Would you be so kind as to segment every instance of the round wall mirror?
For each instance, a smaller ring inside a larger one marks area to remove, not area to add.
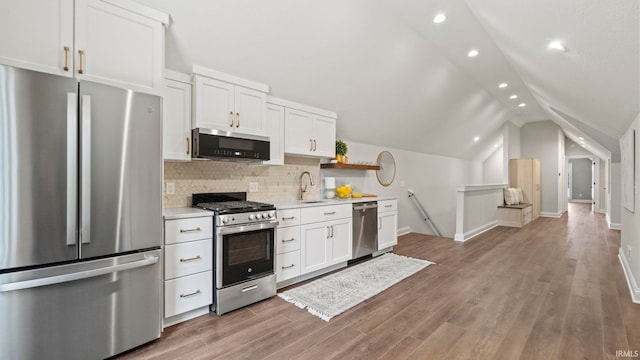
[[[377,164],[380,168],[376,171],[376,175],[378,180],[381,185],[385,186],[389,186],[394,180],[396,172],[396,167],[395,160],[391,153],[387,151],[382,151],[377,158]]]

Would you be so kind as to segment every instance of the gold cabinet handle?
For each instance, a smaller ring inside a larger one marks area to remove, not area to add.
[[[394,206],[393,205],[385,205],[385,208],[389,208]]]
[[[232,127],[234,126],[234,121],[233,112],[231,111],[229,115],[230,115],[229,118],[230,118],[230,122],[229,126]]]
[[[69,54],[70,48],[67,46],[64,47],[65,56],[64,67],[64,71],[69,71]]]
[[[309,139],[310,143],[310,149],[308,150],[313,151],[313,139]]]
[[[292,216],[288,217],[282,217],[283,222],[284,221],[287,220],[291,220],[295,219],[295,216]]]
[[[79,74],[83,74],[84,73],[83,64],[84,54],[84,50],[80,50],[78,51],[79,55],[79,65],[78,72]]]
[[[195,261],[202,259],[200,255],[190,258],[181,258],[179,261],[182,263],[188,262]]]
[[[295,241],[295,238],[292,237],[291,239],[283,239],[281,240],[282,242],[283,243]]]
[[[313,151],[317,151],[317,143],[315,139],[313,141]]]
[[[324,215],[332,215],[336,214],[336,211],[331,211],[333,212],[324,212]]]
[[[187,149],[186,154],[189,155],[190,153],[190,138],[188,137],[186,137]]]
[[[240,124],[240,116],[239,112],[236,112],[237,123],[236,124],[236,128],[239,128]]]
[[[197,232],[201,231],[201,228],[200,227],[189,229],[180,229],[180,233],[182,233]]]
[[[295,264],[291,264],[287,266],[282,266],[282,269],[286,269],[291,268],[295,266]]]
[[[196,290],[196,291],[191,293],[185,294],[180,294],[180,298],[184,298],[196,295],[201,293],[201,291],[200,290]]]

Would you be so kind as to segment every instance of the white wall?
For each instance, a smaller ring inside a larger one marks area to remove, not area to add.
[[[612,161],[611,166],[611,181],[610,188],[611,186],[610,203],[610,211],[608,215],[608,219],[609,227],[616,229],[621,229],[622,217],[622,210],[621,193],[622,189],[621,176],[621,162],[613,163]]]
[[[502,183],[509,184],[509,176],[508,172],[509,164],[509,159],[521,158],[521,128],[509,121],[507,121],[503,127],[503,167],[504,169]]]
[[[563,210],[559,190],[565,185],[560,183],[563,177],[559,175],[563,166],[559,162],[560,143],[558,134],[559,128],[553,121],[539,121],[525,124],[520,130],[521,136],[521,158],[535,158],[540,160],[541,170],[541,211],[542,215],[551,216],[559,216]],[[564,152],[564,146],[561,151]]]
[[[504,183],[504,175],[506,167],[505,168],[504,161],[503,146],[499,146],[483,163],[483,174],[482,172],[483,180],[483,184],[495,184]]]
[[[423,154],[415,152],[353,142],[345,139],[348,145],[348,154],[349,162],[364,161],[375,161],[379,153],[384,150],[390,151],[396,162],[396,176],[394,181],[389,187],[384,187],[378,183],[375,171],[346,170],[337,170],[325,169],[321,170],[321,177],[336,177],[336,186],[346,183],[351,184],[355,192],[373,193],[382,196],[396,196],[398,200],[398,228],[401,233],[409,231],[428,234],[434,234],[421,217],[408,196],[407,189],[412,189],[417,197],[429,214],[433,222],[444,237],[453,237],[455,232],[456,214],[456,185],[479,184],[482,180],[482,163],[434,155]]]
[[[636,193],[640,182],[637,169],[640,169],[640,148],[638,145],[638,134],[640,134],[640,116],[638,116],[628,130],[635,130],[636,134],[635,143],[635,187],[636,191],[634,204],[636,212],[632,212],[619,205],[617,210],[621,213],[621,220],[622,226],[620,256],[622,260],[632,293],[635,302],[640,302],[640,289],[639,285],[640,277],[640,194]],[[618,170],[621,164],[612,164],[612,169],[617,166]],[[614,210],[612,207],[612,224],[614,221]],[[622,185],[620,181],[619,192],[617,193],[621,193]],[[617,174],[620,175],[619,169]],[[613,193],[614,187],[611,188]],[[617,204],[621,204],[620,200]]]

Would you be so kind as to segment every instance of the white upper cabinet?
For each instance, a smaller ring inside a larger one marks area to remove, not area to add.
[[[18,1],[0,1],[0,62],[7,65],[43,72],[61,75],[69,77],[73,77],[73,48],[74,0],[22,0]]]
[[[193,70],[194,75],[193,86],[193,107],[195,112],[192,127],[212,129],[253,135],[268,136],[267,125],[267,114],[266,95],[269,86],[194,65]]]
[[[191,161],[191,87],[190,76],[167,70],[165,72],[166,77],[163,95],[163,148],[164,160],[183,161]]]
[[[336,123],[337,114],[297,104],[291,104],[291,107],[288,106],[285,111],[285,153],[305,156],[331,158],[335,157]]]
[[[164,25],[168,23],[169,16],[129,0],[75,0],[75,8],[73,0],[22,0],[17,2],[7,1],[0,2],[0,11],[3,15],[0,21],[0,63],[38,71],[93,81],[146,92],[160,93],[162,88],[164,60]]]
[[[270,160],[262,163],[266,165],[284,165],[284,125],[285,109],[283,106],[267,103],[267,131],[270,138]]]

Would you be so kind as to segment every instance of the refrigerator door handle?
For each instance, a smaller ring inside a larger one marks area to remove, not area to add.
[[[16,282],[4,284],[0,284],[0,293],[56,284],[89,278],[103,275],[132,269],[146,266],[154,264],[158,262],[158,256],[154,255],[144,255],[144,259],[122,264],[83,271],[60,275]]]
[[[77,225],[77,160],[77,141],[78,137],[77,128],[77,93],[67,93],[67,186],[66,190],[67,198],[66,226],[67,230],[66,243],[69,246],[76,245],[77,233],[76,235]]]
[[[82,134],[81,143],[82,141],[81,186],[81,243],[90,243],[91,221],[91,97],[83,94],[81,104]]]

